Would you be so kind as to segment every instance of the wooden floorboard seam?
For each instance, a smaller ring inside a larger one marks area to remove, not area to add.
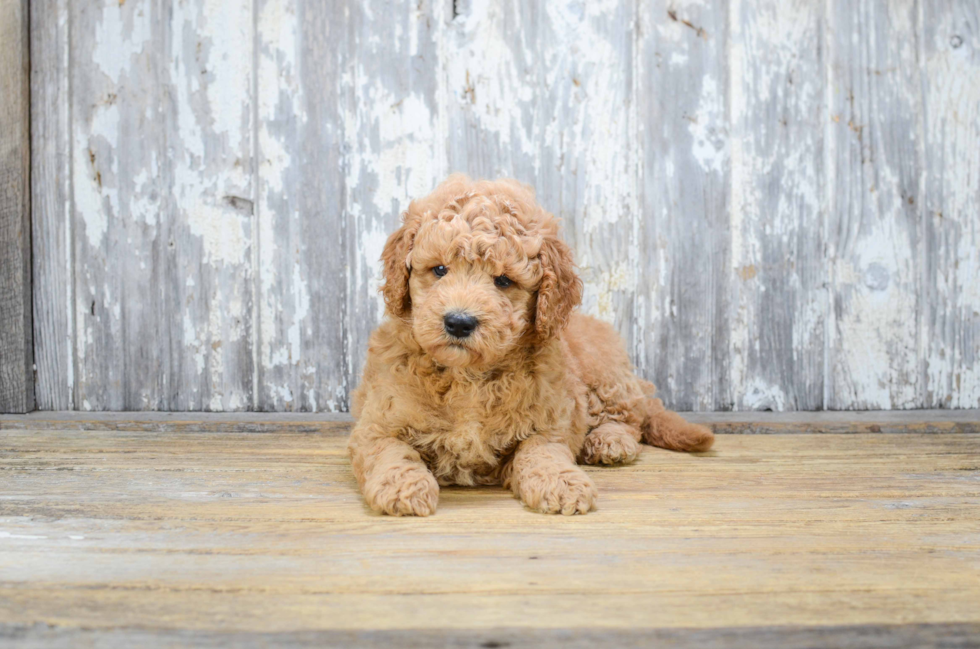
[[[25,415],[0,415],[0,430],[46,429],[51,430],[125,430],[155,432],[200,431],[225,432],[325,432],[350,430],[354,417],[345,413],[264,413],[248,412],[226,413],[152,412],[58,412],[36,411]],[[737,412],[683,413],[689,420],[708,425],[718,434],[834,434],[857,433],[911,434],[934,433],[980,433],[980,409],[962,410],[772,412]]]

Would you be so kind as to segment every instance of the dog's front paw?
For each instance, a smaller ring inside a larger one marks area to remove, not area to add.
[[[430,471],[423,467],[415,465],[398,465],[392,467],[388,467],[369,477],[364,486],[364,496],[367,503],[374,511],[395,516],[428,516],[436,511],[439,493],[438,483]]]
[[[571,515],[587,513],[595,508],[598,495],[595,485],[586,473],[577,466],[558,469],[532,471],[523,475],[518,486],[518,495],[525,506],[542,513]]]

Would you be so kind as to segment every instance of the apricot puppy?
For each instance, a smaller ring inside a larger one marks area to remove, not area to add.
[[[576,464],[614,464],[631,462],[640,454],[640,442],[675,450],[704,451],[714,443],[710,429],[687,422],[653,397],[654,386],[634,375],[624,347],[611,326],[573,310],[580,301],[582,285],[575,272],[571,251],[559,237],[557,220],[537,204],[532,188],[510,180],[476,182],[458,174],[447,179],[430,196],[411,202],[400,228],[389,237],[383,252],[386,319],[372,334],[362,382],[354,394],[355,426],[348,445],[354,473],[370,508],[391,515],[429,515],[436,511],[440,485],[504,485],[529,508],[543,513],[584,514],[595,508],[597,493],[591,478]]]

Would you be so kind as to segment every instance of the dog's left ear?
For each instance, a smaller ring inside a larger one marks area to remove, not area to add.
[[[390,235],[384,247],[381,259],[383,263],[385,282],[381,289],[388,313],[395,317],[404,317],[411,309],[411,301],[409,287],[410,269],[408,263],[409,256],[420,224],[420,218],[412,215],[411,208],[402,216],[403,224],[399,229]]]
[[[545,235],[539,255],[543,276],[538,293],[535,320],[535,330],[543,338],[550,338],[558,335],[567,324],[572,310],[581,302],[583,284],[575,272],[573,258],[570,248],[555,235]]]

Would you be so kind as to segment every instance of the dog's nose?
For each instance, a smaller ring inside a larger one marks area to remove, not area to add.
[[[453,312],[444,316],[444,328],[450,335],[459,338],[465,338],[471,335],[478,325],[478,318],[464,313]]]

